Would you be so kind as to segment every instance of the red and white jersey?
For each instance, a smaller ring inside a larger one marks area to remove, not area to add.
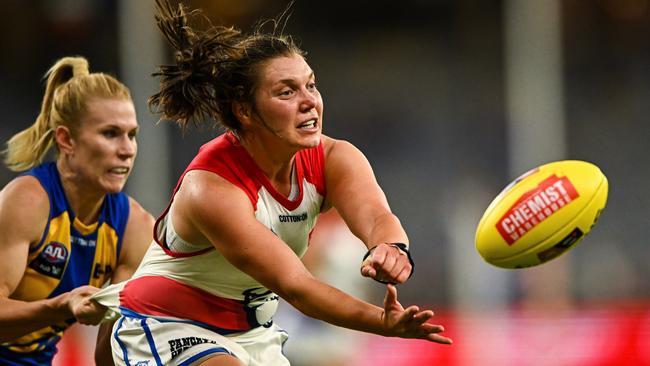
[[[222,333],[247,330],[260,325],[269,324],[277,306],[277,296],[254,279],[234,266],[212,246],[206,247],[187,242],[178,236],[174,228],[170,213],[174,198],[156,223],[154,231],[156,244],[151,246],[133,278],[125,284],[119,295],[121,309],[139,314],[168,318],[184,319],[211,327]],[[293,199],[287,198],[275,190],[268,179],[233,134],[229,132],[205,144],[180,178],[175,190],[175,194],[186,173],[192,170],[205,170],[217,174],[245,192],[250,200],[257,220],[285,242],[298,256],[302,256],[307,249],[309,237],[321,209],[325,195],[324,160],[323,143],[316,147],[299,151],[295,156],[294,177],[298,189]]]

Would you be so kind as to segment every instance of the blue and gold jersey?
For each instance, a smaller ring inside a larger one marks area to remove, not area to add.
[[[50,206],[49,220],[39,243],[29,249],[28,264],[23,277],[11,297],[18,300],[29,301],[51,298],[80,286],[89,285],[100,287],[107,282],[116,266],[129,213],[129,204],[127,195],[123,193],[106,194],[97,223],[86,225],[77,219],[67,201],[55,163],[49,162],[23,173],[36,177],[49,196]],[[49,365],[56,351],[56,345],[65,329],[75,321],[71,320],[49,326],[9,342],[0,344],[0,365]]]

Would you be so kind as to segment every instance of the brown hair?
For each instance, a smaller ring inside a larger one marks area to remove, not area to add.
[[[253,96],[258,80],[259,66],[271,59],[283,56],[300,55],[304,57],[305,53],[296,45],[291,36],[281,34],[278,27],[282,19],[286,22],[291,5],[276,19],[259,23],[249,36],[232,27],[216,26],[209,22],[206,30],[195,30],[189,24],[190,16],[198,14],[197,9],[188,13],[181,3],[175,8],[166,0],[156,0],[157,13],[156,18],[158,26],[175,51],[175,65],[161,65],[154,76],[160,76],[160,91],[148,99],[151,109],[162,114],[163,118],[174,120],[184,130],[189,124],[200,125],[209,117],[218,125],[230,130],[240,131],[242,125],[232,112],[231,105],[233,101],[253,103]],[[266,33],[262,30],[271,23],[274,31]]]
[[[132,100],[128,88],[111,76],[101,73],[89,73],[88,61],[82,57],[65,57],[56,62],[45,75],[47,82],[40,113],[33,125],[11,137],[7,143],[7,149],[3,151],[5,164],[11,171],[22,171],[27,170],[41,163],[54,141],[54,131],[57,126],[64,125],[74,132],[86,110],[86,102],[93,97]]]

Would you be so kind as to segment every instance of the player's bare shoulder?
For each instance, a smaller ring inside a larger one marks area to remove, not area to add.
[[[150,212],[149,212],[137,201],[132,197],[129,196],[129,221],[135,224],[142,230],[143,226],[145,228],[153,227],[154,219]]]
[[[39,219],[48,220],[50,204],[49,198],[47,193],[37,178],[29,175],[25,175],[16,178],[9,182],[0,192],[0,215],[4,216],[5,213],[11,213],[11,215],[21,215],[30,218],[29,222],[38,222]]]
[[[182,197],[195,209],[208,204],[210,197],[206,197],[205,193],[206,191],[218,193],[219,198],[217,201],[224,199],[224,194],[228,197],[236,196],[240,196],[241,190],[228,180],[213,172],[198,169],[187,172],[183,178],[179,188],[175,195],[175,201]]]
[[[324,153],[326,157],[330,154],[332,150],[338,141],[338,140],[335,139],[325,135],[322,135],[321,139],[323,144]]]
[[[351,154],[356,155],[362,155],[361,153],[353,144],[346,140],[337,139],[327,136],[323,135],[322,138],[325,157],[326,161],[330,161],[338,159],[343,159],[347,157]]]
[[[152,233],[155,220],[151,214],[138,202],[133,198],[129,196],[129,217],[126,229],[125,238],[131,242],[136,242],[137,246],[146,248],[152,239]]]
[[[33,244],[40,239],[49,217],[50,204],[48,194],[35,177],[31,176],[21,176],[14,179],[3,188],[0,192],[0,226],[4,228],[2,235],[5,239],[28,241]]]
[[[38,179],[30,175],[24,175],[15,178],[8,183],[0,192],[0,202],[4,202],[8,200],[19,200],[17,201],[27,200],[24,202],[36,205],[46,203],[49,207],[49,200],[46,192],[38,180]]]
[[[247,196],[242,189],[219,175],[209,171],[196,169],[189,171],[183,178],[180,187],[174,196],[170,211],[172,212],[172,218],[176,232],[187,241],[200,244],[210,244],[204,233],[207,227],[213,225],[217,222],[222,223],[240,220],[242,223],[242,217],[249,217],[254,219],[254,208]]]

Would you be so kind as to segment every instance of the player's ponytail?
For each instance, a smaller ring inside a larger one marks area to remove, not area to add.
[[[47,82],[40,112],[33,125],[13,136],[7,143],[7,149],[3,152],[5,165],[13,171],[22,171],[27,170],[41,163],[54,143],[54,132],[57,127],[62,125],[68,127],[74,136],[86,111],[86,102],[92,98],[110,98],[124,100],[131,100],[131,96],[127,87],[112,76],[101,73],[90,73],[88,61],[82,57],[66,57],[57,61],[45,75]]]
[[[183,5],[173,6],[166,0],[156,0],[156,19],[159,28],[174,50],[175,63],[171,65],[162,65],[154,75],[160,77],[160,91],[149,98],[149,107],[156,113],[160,113],[163,118],[174,120],[183,130],[191,124],[199,125],[210,119],[228,130],[241,131],[241,124],[232,111],[232,101],[253,103],[253,93],[258,80],[259,64],[279,56],[304,55],[290,37],[278,34],[278,25],[283,17],[286,21],[289,12],[283,13],[278,19],[260,23],[252,35],[246,35],[233,27],[217,26],[208,23],[207,30],[193,30],[190,20],[192,15],[196,15],[197,11],[187,12]],[[268,24],[274,25],[273,32],[263,33],[262,28]]]
[[[7,148],[4,152],[5,156],[4,162],[11,171],[23,171],[40,164],[53,143],[54,130],[55,126],[51,123],[53,110],[52,106],[56,96],[57,89],[77,75],[88,75],[89,71],[86,59],[79,57],[66,57],[58,61],[46,74],[46,88],[40,112],[32,126],[14,135],[7,143]]]

